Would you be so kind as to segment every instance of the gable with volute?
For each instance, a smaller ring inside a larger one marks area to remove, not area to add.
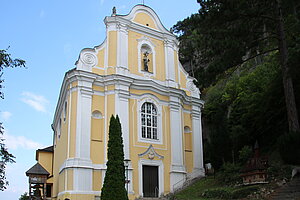
[[[102,44],[93,48],[83,49],[76,64],[78,70],[82,70],[92,72],[101,75],[105,75],[118,74],[128,76],[137,79],[147,79],[152,80],[162,85],[184,90],[190,96],[199,97],[199,91],[194,84],[193,80],[184,69],[179,61],[178,54],[178,42],[175,36],[164,27],[156,13],[149,7],[142,5],[137,5],[132,9],[128,15],[118,15],[116,10],[113,11],[112,16],[108,16],[104,20],[106,27],[106,39]]]

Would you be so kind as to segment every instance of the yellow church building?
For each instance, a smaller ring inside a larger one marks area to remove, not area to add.
[[[53,146],[37,150],[36,154],[37,164],[27,173],[34,174],[45,169],[47,176],[45,188],[47,199],[64,200],[91,200],[100,199],[100,194],[106,171],[109,119],[113,115],[118,115],[122,126],[123,141],[125,158],[128,163],[126,169],[129,199],[135,199],[141,197],[158,197],[172,192],[181,187],[186,181],[204,175],[201,118],[201,111],[204,103],[200,98],[200,92],[193,82],[194,78],[190,77],[179,62],[178,53],[178,42],[175,36],[163,26],[158,16],[150,7],[143,5],[137,5],[126,15],[118,15],[114,8],[112,15],[105,17],[104,22],[106,26],[106,38],[102,44],[93,48],[86,48],[81,51],[75,67],[66,73],[61,88],[52,126],[54,132],[53,139]]]

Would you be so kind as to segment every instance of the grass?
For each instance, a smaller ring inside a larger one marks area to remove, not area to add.
[[[220,186],[217,181],[217,180],[212,177],[209,177],[202,179],[199,181],[198,181],[184,190],[175,195],[175,198],[179,200],[214,200],[210,198],[202,198],[201,196],[204,191],[208,189],[218,188]]]
[[[212,177],[207,177],[203,179],[202,179],[184,190],[176,194],[175,197],[176,200],[217,200],[236,199],[245,197],[254,192],[259,190],[260,186],[256,185],[250,186],[245,186],[237,187],[225,186]],[[205,193],[205,197],[203,197],[204,192]]]

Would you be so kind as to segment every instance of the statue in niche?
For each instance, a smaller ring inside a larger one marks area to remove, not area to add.
[[[149,53],[147,51],[143,54],[144,58],[143,56],[144,71],[149,71],[149,65],[150,59],[148,57]]]

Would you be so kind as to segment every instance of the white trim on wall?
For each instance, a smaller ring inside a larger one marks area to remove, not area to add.
[[[137,130],[138,138],[138,142],[141,142],[157,144],[163,144],[163,136],[164,134],[162,130],[162,105],[160,104],[158,99],[154,95],[146,94],[144,96],[143,94],[137,102],[137,117],[138,123],[137,121],[137,126],[138,132]],[[146,102],[152,103],[156,106],[157,110],[157,134],[158,138],[157,140],[153,139],[142,138],[142,131],[141,126],[142,128],[141,121],[141,109],[142,105]]]
[[[159,188],[159,196],[163,195],[164,193],[164,165],[162,160],[153,160],[141,159],[138,161],[139,179],[139,195],[142,196],[143,196],[143,174],[142,169],[143,171],[143,165],[152,166],[158,166],[158,170]]]

